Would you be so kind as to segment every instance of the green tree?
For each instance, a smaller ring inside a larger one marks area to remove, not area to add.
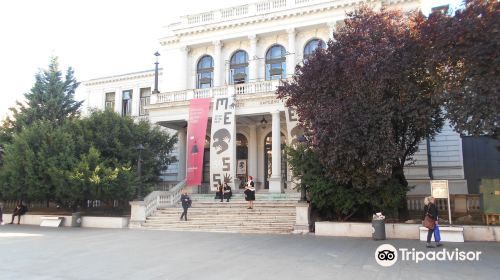
[[[0,187],[4,196],[9,198],[35,200],[45,200],[47,201],[56,199],[55,193],[58,189],[65,188],[69,183],[67,175],[67,171],[72,169],[77,160],[74,153],[75,148],[73,138],[71,134],[45,121],[39,121],[25,128],[22,132],[15,135],[13,142],[5,146],[4,164],[0,171],[0,176],[1,182]]]
[[[151,187],[160,180],[161,173],[175,158],[171,157],[171,153],[177,140],[177,136],[168,134],[165,130],[158,126],[153,125],[146,121],[133,122],[135,121],[128,117],[123,117],[110,110],[92,112],[89,117],[73,123],[74,127],[72,129],[79,137],[75,140],[80,150],[79,154],[87,153],[92,146],[98,150],[102,158],[107,159],[110,167],[117,168],[125,166],[130,166],[137,170],[138,152],[136,148],[140,143],[145,147],[141,155],[142,161],[142,174],[141,178],[143,185],[147,189]]]
[[[4,122],[0,136],[0,140],[7,141],[11,140],[13,133],[20,132],[25,128],[38,121],[46,121],[57,126],[63,124],[65,119],[77,117],[83,101],[75,101],[74,98],[75,91],[79,84],[74,77],[74,72],[72,68],[68,68],[64,78],[62,73],[59,68],[57,57],[53,57],[47,69],[42,69],[35,76],[35,83],[30,92],[23,95],[26,100],[25,104],[17,102],[18,108],[11,108],[12,118],[8,117]]]
[[[145,186],[144,194],[159,180],[161,173],[174,159],[170,154],[176,142],[176,137],[168,134],[161,128],[145,121],[135,122],[129,117],[122,117],[111,111],[94,111],[89,117],[80,119],[78,110],[82,102],[77,102],[73,99],[75,90],[78,84],[74,78],[72,69],[68,69],[65,79],[61,79],[62,73],[58,70],[57,59],[53,58],[48,70],[41,71],[36,77],[36,81],[30,93],[26,94],[27,103],[18,110],[13,109],[14,119],[7,119],[0,131],[0,144],[4,152],[2,159],[4,164],[0,167],[0,192],[3,198],[53,201],[68,206],[84,205],[87,200],[109,201],[114,200],[129,200],[134,198],[139,185]],[[138,179],[137,169],[138,159],[137,144],[142,144],[145,148],[142,152],[142,163],[143,169],[140,185]]]
[[[137,178],[135,173],[130,166],[111,167],[110,161],[102,158],[98,150],[91,146],[88,153],[80,155],[80,159],[71,171],[68,171],[70,184],[63,188],[57,189],[56,196],[61,202],[67,201],[71,203],[69,207],[75,208],[78,205],[82,205],[88,200],[102,200],[111,203],[112,200],[129,200],[135,196],[135,186],[137,186]]]
[[[373,183],[367,187],[340,182],[330,179],[328,169],[319,159],[318,152],[307,145],[307,143],[302,143],[293,148],[287,146],[287,158],[292,170],[294,177],[299,180],[302,188],[306,189],[313,207],[319,211],[321,217],[329,220],[334,219],[341,221],[347,220],[364,209],[376,212],[384,210],[388,214],[393,214],[386,209],[393,209],[397,207],[399,202],[399,197],[406,195],[406,190],[400,187],[398,181],[385,180]]]

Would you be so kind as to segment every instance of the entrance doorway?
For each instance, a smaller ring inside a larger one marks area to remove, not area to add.
[[[237,133],[236,138],[236,157],[237,161],[236,176],[239,180],[239,186],[234,186],[242,189],[246,183],[248,174],[247,165],[248,167],[248,141],[244,134]]]
[[[202,182],[203,186],[207,186],[207,188],[210,184],[210,137],[206,136],[204,148],[203,167],[202,178]]]
[[[269,189],[269,179],[272,174],[272,131],[265,137],[264,144],[264,164],[265,186],[264,184],[265,189]],[[280,137],[281,143],[281,176],[286,182],[287,174],[287,163],[285,149],[284,149],[286,141],[285,137],[282,132]],[[285,181],[285,190],[287,186]]]

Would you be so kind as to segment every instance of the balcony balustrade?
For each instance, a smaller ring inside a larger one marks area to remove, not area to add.
[[[281,0],[266,0],[249,4],[231,7],[202,13],[183,16],[180,23],[171,25],[172,28],[178,29],[187,28],[200,25],[204,25],[212,23],[241,18],[262,15],[272,12],[276,12],[318,4],[329,4],[340,7],[348,6],[355,4],[359,4],[360,0]]]
[[[151,104],[156,104],[169,103],[201,98],[208,98],[230,95],[235,95],[237,100],[239,98],[250,97],[257,94],[262,95],[274,95],[277,87],[283,83],[277,79],[273,81],[265,81],[225,86],[221,87],[216,87],[201,89],[194,89],[179,91],[159,93],[151,95]]]

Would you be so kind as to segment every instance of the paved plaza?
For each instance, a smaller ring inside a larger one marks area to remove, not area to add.
[[[413,248],[426,251],[424,243],[412,240],[373,241],[369,239],[321,237],[306,235],[233,234],[213,233],[157,231],[74,228],[43,228],[35,226],[13,225],[0,226],[0,280],[47,279],[156,279],[160,280],[189,279],[274,279],[427,279],[498,279],[500,272],[500,243],[472,242],[444,245],[448,250],[483,251],[479,262],[459,261],[423,262],[419,263],[398,261],[395,265],[387,268],[378,265],[374,258],[376,247],[387,242],[398,248]]]

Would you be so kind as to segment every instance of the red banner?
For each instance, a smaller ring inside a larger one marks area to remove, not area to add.
[[[187,135],[187,185],[190,186],[201,184],[202,176],[203,161],[205,141],[209,108],[211,102],[211,98],[205,98],[203,99],[193,99],[190,101],[189,112],[189,117]]]

